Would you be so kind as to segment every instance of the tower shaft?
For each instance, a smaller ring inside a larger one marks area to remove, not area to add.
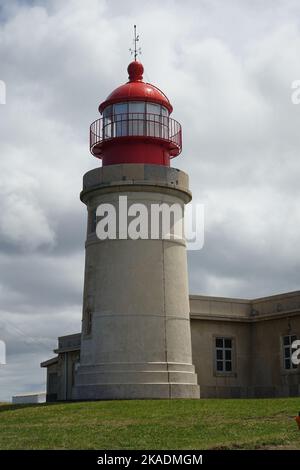
[[[121,239],[118,226],[116,239],[100,240],[97,235],[95,215],[98,205],[109,204],[115,207],[118,221],[120,214],[120,196],[128,200],[128,206],[139,203],[151,210],[151,206],[164,204],[170,207],[174,204],[183,207],[192,198],[188,188],[188,176],[183,172],[169,167],[139,164],[120,164],[94,169],[85,175],[81,198],[88,208],[88,226],[87,235],[81,352],[80,365],[76,373],[73,399],[183,398],[199,398],[199,388],[192,363],[186,249],[184,239],[164,239],[161,234],[157,239]]]

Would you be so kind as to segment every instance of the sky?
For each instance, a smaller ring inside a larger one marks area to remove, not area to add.
[[[127,81],[126,67],[131,60],[129,49],[132,45],[133,24],[137,24],[146,80],[160,87],[168,96],[174,107],[173,117],[183,125],[183,153],[171,164],[189,173],[194,202],[205,204],[205,241],[203,250],[188,252],[190,293],[247,298],[254,298],[300,289],[300,229],[299,194],[300,105],[291,103],[292,83],[300,78],[300,3],[295,0],[185,0],[148,1],[122,0],[0,0],[0,79],[6,84],[6,104],[0,104],[0,337],[7,344],[7,365],[0,367],[0,400],[9,400],[13,394],[45,390],[45,370],[39,367],[40,362],[54,356],[58,336],[79,332],[81,325],[86,209],[79,199],[83,173],[99,165],[99,161],[90,155],[88,146],[89,124],[98,117],[97,107],[115,87]]]

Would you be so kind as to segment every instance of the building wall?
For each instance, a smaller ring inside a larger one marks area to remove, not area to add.
[[[58,397],[58,370],[57,363],[56,363],[47,367],[47,402],[57,401]]]
[[[46,395],[45,391],[40,393],[24,395],[17,395],[12,397],[12,403],[15,404],[35,404],[44,403],[46,400]]]
[[[58,374],[58,385],[57,400],[72,400],[72,390],[74,383],[74,369],[77,362],[78,364],[79,355],[79,351],[69,351],[59,353],[57,370]]]
[[[282,341],[284,335],[294,335],[300,338],[300,292],[292,292],[259,299],[252,300],[252,308],[253,322],[252,326],[253,334],[253,348],[252,355],[253,359],[252,378],[253,395],[258,397],[283,396],[296,396],[300,394],[300,368],[289,370],[284,370],[283,359],[283,346]]]
[[[252,326],[253,334],[253,348],[252,357],[253,363],[251,384],[253,388],[253,395],[257,397],[286,396],[296,396],[300,394],[300,369],[285,370],[283,363],[283,347],[282,342],[283,336],[291,334],[300,338],[300,314],[299,317],[275,319],[255,322]]]
[[[190,296],[191,337],[192,341],[192,354],[200,388],[200,394],[202,398],[225,397],[223,398],[300,396],[300,365],[295,369],[285,370],[283,362],[283,337],[287,335],[295,335],[300,340],[300,292],[295,292],[254,300],[221,298],[202,296]],[[77,334],[59,338],[58,358],[56,364],[50,360],[43,365],[48,368],[47,379],[47,401],[71,399],[74,366],[79,360],[81,334]],[[233,369],[231,373],[216,372],[215,343],[216,337],[232,338],[233,344]],[[55,386],[55,373],[57,381]]]
[[[58,347],[54,352],[58,354],[58,356],[41,364],[41,366],[47,368],[47,402],[56,401],[60,401],[71,400],[72,396],[72,391],[74,383],[75,368],[80,356],[80,352],[81,334],[75,334],[71,335],[65,336],[58,338]]]
[[[283,337],[287,335],[293,335],[300,339],[300,292],[295,292],[253,300],[231,299],[200,296],[190,296],[192,348],[193,359],[200,387],[201,397],[260,397],[283,396],[300,396],[300,367],[286,371],[283,362]],[[215,365],[215,336],[232,338],[234,343],[234,365],[232,373],[217,373]]]
[[[202,398],[209,397],[234,397],[236,398],[248,396],[251,374],[251,329],[247,323],[227,322],[191,319],[192,349],[193,360],[198,378],[198,382],[200,386],[200,393]],[[215,365],[215,341],[216,337],[221,337],[232,338],[233,342],[233,370],[229,373],[217,372]]]

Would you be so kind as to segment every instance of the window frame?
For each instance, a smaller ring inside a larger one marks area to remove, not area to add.
[[[232,336],[219,334],[219,335],[215,334],[217,335],[213,335],[213,368],[214,376],[225,377],[237,377],[236,368],[236,339]],[[231,371],[222,370],[218,370],[217,366],[217,362],[222,360],[217,358],[217,351],[222,349],[223,353],[223,357],[222,361],[225,368],[226,366],[226,362],[231,362]],[[223,339],[223,347],[217,347],[216,342],[217,339]],[[231,359],[226,361],[225,354],[229,349],[231,352]],[[225,347],[225,340],[231,340],[231,348]]]
[[[128,101],[121,101],[108,106],[104,109],[102,114],[103,118],[102,132],[104,139],[108,139],[117,137],[138,136],[153,137],[162,138],[168,140],[169,136],[169,110],[161,104],[146,100],[132,100]],[[143,104],[143,111],[137,113],[129,111],[130,107],[133,103]],[[148,111],[148,107],[155,106],[159,108],[159,113],[153,113]],[[122,113],[115,113],[116,107],[123,105],[126,111]],[[154,116],[153,120],[147,120],[146,117],[149,114]],[[137,133],[133,133],[133,131],[136,126],[139,130]],[[121,115],[126,115],[128,119],[122,119]],[[114,117],[119,115],[119,120]],[[139,121],[142,121],[143,125],[141,126]],[[141,113],[141,117],[138,117],[139,113]],[[129,120],[129,115],[133,116]],[[134,115],[138,115],[135,119]],[[142,133],[139,132],[142,128]]]
[[[295,340],[300,339],[296,334],[287,333],[289,334],[282,334],[281,337],[281,364],[282,370],[284,374],[299,373],[299,369],[297,365],[292,364],[291,359],[293,352],[294,352],[291,347],[292,344]],[[290,360],[290,367],[286,368],[286,361]],[[289,350],[289,356],[285,356],[286,350]],[[285,339],[288,338],[288,344],[285,344]]]

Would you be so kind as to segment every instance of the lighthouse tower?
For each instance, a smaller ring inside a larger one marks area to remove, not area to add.
[[[84,175],[81,199],[86,206],[88,213],[80,364],[76,369],[73,399],[189,398],[199,398],[199,386],[192,361],[186,247],[184,237],[166,238],[160,229],[145,237],[145,230],[141,230],[140,236],[130,236],[124,228],[124,219],[128,225],[137,206],[145,208],[150,217],[145,221],[151,223],[151,211],[154,206],[171,210],[174,205],[183,208],[191,199],[187,174],[170,166],[170,160],[180,154],[182,145],[180,124],[170,117],[173,108],[165,94],[155,86],[143,81],[143,65],[136,59],[128,65],[128,82],[115,89],[99,107],[101,117],[92,123],[90,130],[90,150],[93,155],[102,160],[102,167],[94,169]],[[107,237],[99,237],[98,224],[108,212],[109,206],[115,210],[115,230],[108,231]]]

